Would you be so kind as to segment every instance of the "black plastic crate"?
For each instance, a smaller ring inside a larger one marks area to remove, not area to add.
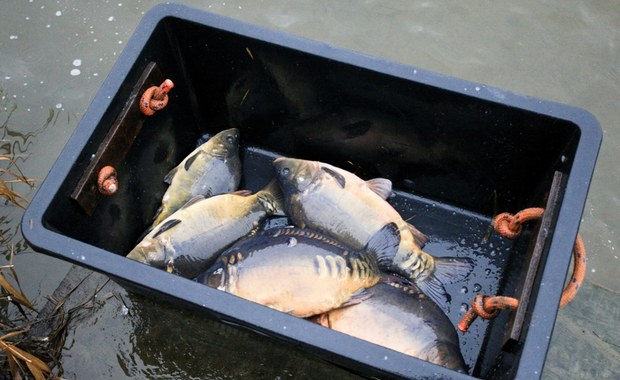
[[[536,241],[540,249],[540,264],[531,269],[536,276],[529,297],[523,294],[523,324],[515,323],[514,313],[504,312],[493,321],[476,321],[469,332],[460,336],[462,352],[474,378],[532,379],[540,376],[551,337],[557,309],[601,139],[601,130],[595,119],[583,110],[417,69],[169,3],[155,7],[143,19],[26,212],[22,228],[28,243],[40,251],[106,274],[133,291],[149,294],[204,312],[207,316],[283,340],[366,377],[465,378],[470,377],[292,317],[125,258],[151,220],[166,188],[163,176],[195,147],[200,139],[232,125],[241,129],[244,189],[258,190],[272,178],[271,160],[279,155],[325,161],[354,172],[366,179],[381,176],[392,179],[396,192],[390,202],[431,239],[424,250],[434,255],[472,257],[477,267],[464,282],[446,286],[452,298],[449,316],[456,326],[475,292],[519,296]],[[175,81],[168,107],[151,117],[132,122],[145,126],[125,144],[117,167],[122,190],[112,198],[89,194],[89,182],[80,181],[89,168],[100,164],[98,151],[120,115],[135,111],[135,93],[154,63],[162,75]],[[542,225],[531,224],[521,237],[511,242],[489,232],[491,217],[501,211],[513,212],[532,206],[547,208]],[[515,340],[507,337],[512,329],[522,330]],[[76,201],[81,186],[87,200]]]

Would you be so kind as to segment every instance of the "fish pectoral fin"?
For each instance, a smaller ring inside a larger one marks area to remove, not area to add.
[[[179,219],[170,219],[164,223],[160,226],[158,226],[158,230],[157,231],[151,238],[155,238],[164,232],[171,229],[172,228],[181,222],[181,220]]]
[[[344,176],[328,167],[321,166],[321,170],[326,173],[333,177],[342,188],[345,188],[346,182],[346,178],[345,180]]]
[[[364,248],[364,251],[372,253],[376,256],[378,264],[382,266],[390,265],[398,250],[401,238],[398,226],[393,222],[387,224],[374,234],[369,240]]]
[[[383,178],[375,178],[370,180],[366,181],[366,183],[370,190],[379,195],[382,199],[386,200],[392,193],[392,183],[389,179]]]
[[[415,243],[421,248],[429,241],[429,239],[425,234],[420,231],[414,226],[408,223],[407,222],[407,227],[408,229],[412,234],[414,238]]]
[[[368,293],[365,288],[361,288],[352,294],[351,297],[341,304],[338,308],[342,308],[352,306],[360,303],[372,297],[372,294]]]
[[[184,163],[184,168],[187,172],[189,170],[191,166],[200,155],[205,154],[207,153],[202,150],[198,149],[197,150],[197,151],[187,158]]]
[[[237,190],[230,193],[230,194],[242,196],[248,196],[252,195],[252,191],[250,190],[243,189],[241,190]]]
[[[170,185],[178,169],[178,166],[175,166],[174,168],[170,170],[164,178],[164,182]]]
[[[206,199],[204,195],[197,195],[193,197],[188,201],[181,207],[180,206],[179,210],[184,209],[205,199]]]

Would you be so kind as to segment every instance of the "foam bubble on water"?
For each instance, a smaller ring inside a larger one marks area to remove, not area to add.
[[[59,104],[56,104],[56,108],[58,109],[62,108],[62,104],[61,103],[57,103]]]
[[[595,267],[594,269],[593,267],[591,270],[592,273],[595,273],[596,271]]]
[[[77,76],[81,74],[81,71],[78,69],[72,69],[70,73],[73,76]]]
[[[16,35],[10,35],[9,38],[10,40],[14,40],[18,39],[18,36]]]
[[[62,14],[62,12],[60,11],[56,11],[55,15],[57,16],[61,16]]]
[[[82,61],[80,60],[82,59],[77,59],[73,60],[73,65],[77,67],[81,66]]]
[[[111,21],[109,22],[114,21],[115,17],[114,19],[114,16],[110,16],[108,19],[108,21]]]
[[[46,28],[50,28],[51,26],[52,25],[48,24],[47,23]]]

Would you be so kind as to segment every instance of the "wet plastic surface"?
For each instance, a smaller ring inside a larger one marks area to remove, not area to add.
[[[462,351],[473,376],[484,378],[536,378],[541,372],[572,247],[601,138],[600,127],[588,113],[578,109],[518,95],[349,52],[182,7],[171,5],[154,8],[144,19],[24,216],[24,234],[34,248],[107,274],[130,288],[194,308],[212,316],[286,341],[366,376],[467,377],[442,368],[348,337],[123,258],[149,223],[166,188],[161,178],[203,137],[232,125],[240,128],[244,155],[244,187],[255,191],[271,179],[270,160],[279,154],[326,161],[352,171],[364,178],[383,176],[391,178],[398,193],[390,202],[408,219],[431,238],[424,250],[434,255],[467,256],[476,260],[476,271],[464,282],[447,287],[452,297],[449,315],[455,325],[475,293],[514,295],[517,279],[528,266],[523,262],[533,230],[511,243],[489,233],[490,217],[499,210],[517,211],[523,207],[543,206],[555,170],[565,173],[568,179],[537,277],[522,342],[510,352],[502,352],[506,313],[491,322],[478,322],[461,340]],[[102,200],[92,217],[87,215],[68,197],[128,97],[129,92],[149,60],[157,62],[165,76],[173,79],[176,85],[167,108],[148,120],[118,171],[122,189],[115,197]]]

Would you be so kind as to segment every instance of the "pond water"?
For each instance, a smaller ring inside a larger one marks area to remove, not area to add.
[[[620,316],[620,252],[616,251],[620,221],[620,170],[618,165],[620,142],[620,109],[617,105],[620,88],[620,11],[616,0],[593,2],[573,0],[527,1],[512,3],[473,1],[440,5],[433,2],[391,1],[334,1],[292,2],[283,0],[206,2],[197,0],[178,2],[244,21],[440,73],[586,109],[598,119],[604,131],[604,140],[584,212],[580,231],[589,254],[585,285],[575,301],[560,311],[542,378],[561,379],[620,378],[620,335],[616,326]],[[157,1],[28,1],[4,3],[0,18],[0,153],[13,155],[23,174],[32,179],[44,178],[95,95],[143,15]],[[211,349],[199,351],[207,360],[191,350],[226,335],[215,328],[205,335],[193,336],[192,327],[201,322],[189,313],[162,304],[125,294],[125,302],[110,303],[95,316],[72,331],[63,355],[65,378],[107,377],[112,378],[262,378],[354,376],[327,364],[315,362],[298,354],[285,355],[284,349],[258,337],[249,338],[245,351],[231,344],[227,353],[243,355],[235,367],[222,365],[221,353]],[[4,203],[0,209],[0,227],[4,256],[8,256],[8,245],[13,244],[16,254],[13,260],[24,291],[40,307],[70,269],[67,263],[33,252],[24,241],[19,226],[23,210]],[[37,181],[32,185],[15,185],[14,189],[30,200],[38,188]],[[169,333],[169,347],[161,346],[165,333]]]

